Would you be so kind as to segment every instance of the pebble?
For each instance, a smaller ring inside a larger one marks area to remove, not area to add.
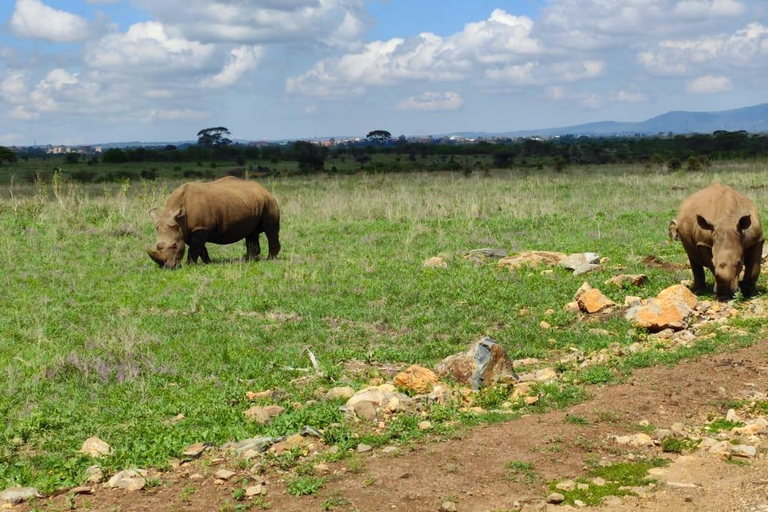
[[[21,503],[31,498],[42,497],[36,488],[30,487],[12,487],[0,492],[0,503],[5,503],[13,505],[16,504]]]
[[[362,443],[357,446],[357,452],[359,453],[363,453],[371,451],[373,449],[372,446],[365,444]]]
[[[744,458],[754,458],[758,452],[754,446],[746,445],[735,445],[731,447],[731,455],[734,456]]]
[[[565,499],[564,495],[560,493],[552,493],[547,496],[546,502],[550,504],[558,504],[562,503]]]
[[[95,458],[98,458],[110,455],[113,451],[110,445],[103,441],[97,437],[93,436],[83,442],[80,452]]]
[[[260,495],[266,495],[266,488],[261,484],[256,485],[245,488],[245,497],[252,497]]]
[[[457,508],[455,503],[451,501],[444,501],[439,508],[440,512],[457,512]]]
[[[114,475],[105,485],[110,488],[117,488],[129,491],[136,491],[144,488],[147,482],[146,471],[138,469],[140,470],[123,470]]]
[[[432,428],[432,425],[430,421],[422,421],[418,423],[418,428],[423,431],[428,430]]]
[[[214,473],[214,476],[219,479],[226,481],[228,480],[236,474],[234,471],[232,471],[224,469],[220,469]]]

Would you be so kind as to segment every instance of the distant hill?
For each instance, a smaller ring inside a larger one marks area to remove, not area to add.
[[[768,132],[768,103],[754,106],[718,112],[700,112],[672,111],[641,122],[623,122],[605,121],[565,127],[530,130],[525,130],[488,134],[490,133],[467,132],[450,134],[465,137],[495,136],[508,137],[527,137],[537,135],[547,137],[569,135],[605,136],[610,135],[651,135],[671,132],[676,134],[699,133],[711,133],[718,130],[736,131],[743,130],[750,132]]]

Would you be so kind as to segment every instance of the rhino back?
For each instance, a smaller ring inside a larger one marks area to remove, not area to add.
[[[269,206],[276,203],[273,196],[260,184],[231,177],[227,177],[210,183],[188,183],[183,200],[187,218],[187,232],[205,231],[209,233],[208,241],[221,244],[232,243],[242,239],[259,227],[263,215],[270,210]]]
[[[703,243],[711,246],[712,242],[711,231],[701,229],[696,218],[699,214],[712,224],[716,226],[726,223],[736,223],[743,215],[749,215],[753,218],[750,227],[746,230],[742,239],[745,247],[749,247],[762,240],[763,234],[760,221],[759,212],[752,201],[732,188],[718,184],[714,184],[692,195],[683,201],[677,215],[678,234],[686,249],[699,243]]]

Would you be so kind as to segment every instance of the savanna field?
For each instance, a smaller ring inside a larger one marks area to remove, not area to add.
[[[148,210],[161,205],[181,180],[135,181],[113,184],[76,184],[59,175],[39,183],[8,182],[0,187],[0,444],[0,488],[29,484],[44,492],[80,484],[93,459],[78,452],[84,440],[95,435],[112,445],[115,453],[99,462],[108,474],[130,467],[164,468],[191,443],[205,442],[217,445],[258,435],[289,435],[308,425],[322,430],[327,442],[347,449],[363,441],[375,447],[395,440],[416,441],[425,436],[415,425],[425,417],[405,412],[375,433],[345,419],[338,402],[317,401],[316,389],[343,385],[364,388],[380,366],[416,363],[430,368],[484,335],[496,339],[513,359],[545,358],[577,348],[590,355],[615,343],[625,346],[647,338],[617,314],[588,322],[562,308],[586,279],[620,305],[626,295],[650,296],[691,276],[681,244],[668,242],[667,227],[683,198],[715,181],[732,186],[752,199],[768,216],[767,162],[717,162],[702,172],[655,172],[638,165],[488,173],[436,173],[264,178],[258,180],[276,196],[281,209],[281,253],[276,261],[241,262],[245,243],[207,247],[213,262],[166,272],[150,261],[143,248],[156,240]],[[587,398],[587,385],[621,381],[632,370],[758,341],[768,320],[736,318],[730,322],[750,335],[734,337],[725,331],[675,351],[648,351],[584,369],[557,368],[566,378],[542,387],[538,404],[519,407],[519,414],[561,407]],[[564,269],[525,268],[512,273],[491,261],[478,265],[461,257],[468,251],[486,247],[518,251],[598,252],[606,260],[601,270],[579,277]],[[450,406],[429,411],[434,437],[446,436],[477,422],[515,421],[516,415],[472,415]],[[279,389],[274,402],[287,410],[264,426],[244,418],[247,391]],[[644,287],[608,288],[601,283],[619,273],[648,275]],[[508,390],[489,390],[477,401],[491,411],[507,398]],[[374,370],[361,374],[344,371],[350,361],[362,361]],[[423,262],[434,255],[446,259],[448,268],[424,268]],[[312,366],[307,348],[316,356],[324,376],[310,380]],[[757,298],[766,296],[765,275],[761,274]],[[611,336],[595,336],[595,327],[610,331]]]

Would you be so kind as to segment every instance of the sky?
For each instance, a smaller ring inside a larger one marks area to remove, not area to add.
[[[768,2],[762,0],[79,0],[0,0],[0,145],[63,144],[70,145],[128,141],[167,142],[194,140],[199,129],[226,126],[234,139],[265,140],[361,136],[374,129],[388,130],[395,136],[467,132],[494,132],[555,127],[598,121],[639,121],[673,110],[714,111],[768,103]]]

